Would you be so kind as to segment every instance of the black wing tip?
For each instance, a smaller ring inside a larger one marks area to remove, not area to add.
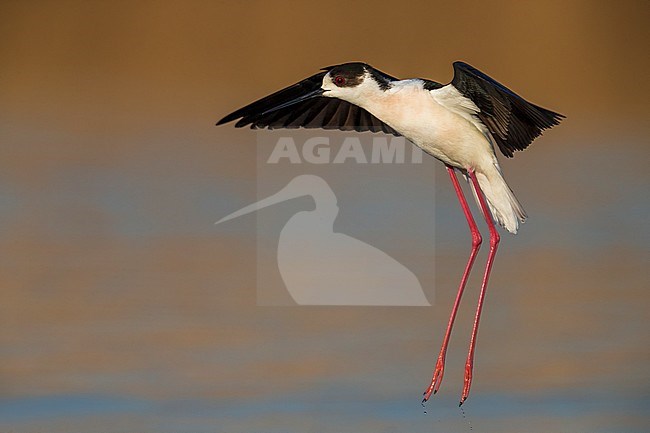
[[[216,127],[236,120],[246,116],[242,112],[243,109],[240,109],[225,116],[216,123]]]
[[[510,135],[504,140],[497,140],[498,147],[503,155],[508,158],[513,158],[516,152],[525,150],[538,138],[543,135],[544,132],[560,124],[561,121],[567,117],[563,115],[548,110],[542,109],[547,116],[548,116],[543,124],[538,123],[531,125],[532,129],[528,131],[529,136],[523,139],[519,138],[512,139]]]
[[[552,112],[551,117],[553,121],[556,124],[558,124],[565,119],[566,119],[566,116],[562,114],[554,112]]]
[[[544,130],[549,129],[560,124],[567,117],[564,115],[538,106],[534,106],[542,117],[543,115],[543,122],[540,122],[540,118],[535,120],[535,124],[540,130]]]
[[[494,80],[492,79],[483,72],[470,64],[466,62],[462,61],[458,60],[460,61],[454,61],[452,64],[453,69],[463,69],[468,70],[482,77],[487,77],[491,79],[489,80]]]
[[[241,128],[250,124],[252,124],[252,120],[246,117],[240,116],[233,117],[229,116],[226,116],[215,124],[216,126],[220,126],[224,124],[232,122],[237,120],[237,121],[233,126],[236,128]],[[253,125],[250,126],[253,127]]]
[[[467,66],[471,68],[475,69],[474,67],[465,62],[461,60],[456,60],[458,61],[454,61],[452,64],[453,67],[462,66]]]

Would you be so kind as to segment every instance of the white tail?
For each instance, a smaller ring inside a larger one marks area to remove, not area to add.
[[[496,222],[510,232],[516,235],[520,222],[524,223],[527,217],[526,213],[512,191],[503,178],[499,168],[496,164],[490,164],[491,169],[474,172],[486,199],[492,215]],[[478,198],[471,182],[469,183],[479,206]]]

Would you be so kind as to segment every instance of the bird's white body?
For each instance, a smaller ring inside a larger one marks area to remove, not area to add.
[[[376,81],[367,76],[360,85],[353,88],[339,88],[325,77],[323,87],[326,91],[323,96],[334,97],[345,100],[363,108],[394,129],[424,151],[448,165],[466,171],[474,171],[486,197],[492,213],[498,223],[512,233],[516,233],[520,222],[524,221],[526,217],[525,212],[504,180],[495,154],[489,131],[475,116],[480,111],[472,100],[465,97],[451,85],[432,90],[425,89],[423,80],[412,79],[393,82],[391,88],[385,91],[380,88]]]

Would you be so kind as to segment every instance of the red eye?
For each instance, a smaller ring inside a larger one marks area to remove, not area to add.
[[[345,84],[346,81],[344,77],[339,75],[337,76],[335,76],[333,81],[337,86],[341,86]]]

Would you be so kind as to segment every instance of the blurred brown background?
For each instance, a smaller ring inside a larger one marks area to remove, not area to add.
[[[90,2],[6,1],[0,3],[0,288],[0,430],[16,432],[209,432],[328,432],[469,431],[495,431],[642,432],[650,424],[648,225],[648,54],[650,11],[647,2],[550,1],[452,2]],[[502,166],[531,218],[517,237],[504,236],[489,292],[479,342],[474,390],[463,415],[455,406],[461,389],[463,363],[480,272],[471,282],[451,345],[444,386],[423,415],[418,396],[427,384],[470,240],[443,171],[438,167],[437,303],[431,308],[260,308],[255,306],[255,218],[222,228],[211,223],[255,199],[255,133],[212,125],[227,112],[331,64],[361,60],[398,77],[422,76],[442,82],[451,80],[451,61],[468,61],[536,103],[567,115],[567,121]]]

